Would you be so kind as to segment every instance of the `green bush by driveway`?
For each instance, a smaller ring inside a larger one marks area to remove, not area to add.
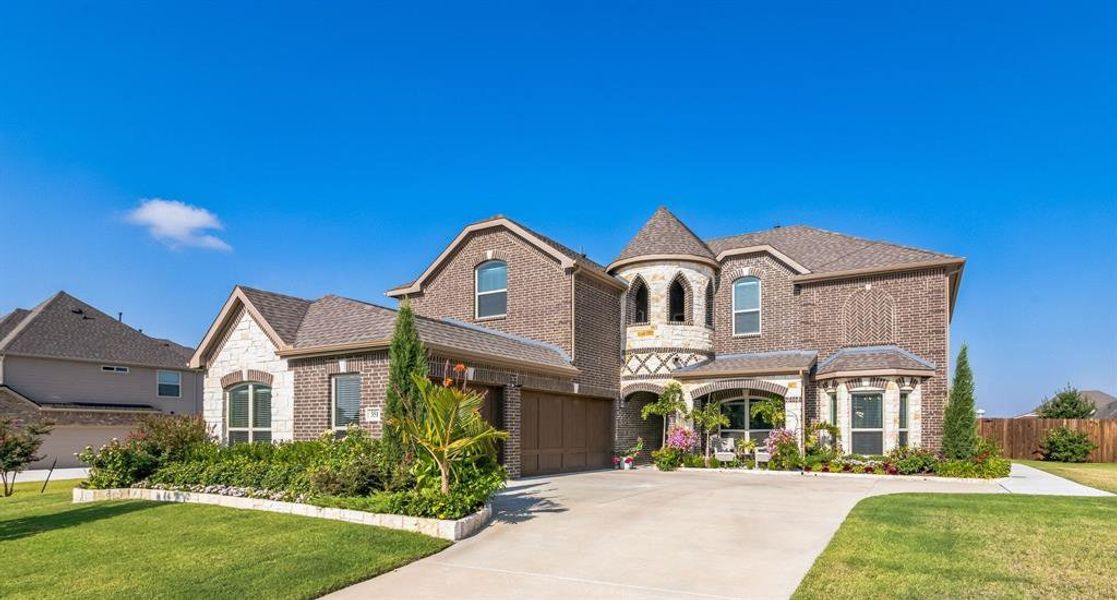
[[[101,598],[311,598],[369,578],[445,548],[448,542],[417,534],[325,520],[212,506],[120,501],[73,505],[70,496],[76,481],[51,482],[45,495],[39,495],[39,483],[18,484],[13,497],[0,499],[0,554],[3,558],[0,598],[90,597]]]
[[[849,598],[1111,598],[1117,581],[1117,499],[1045,496],[900,494],[865,499],[856,506],[798,588],[794,598],[830,600]]]

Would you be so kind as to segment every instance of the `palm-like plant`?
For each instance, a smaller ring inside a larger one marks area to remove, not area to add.
[[[438,385],[423,377],[412,375],[417,397],[411,401],[423,406],[422,416],[408,415],[390,419],[389,424],[398,428],[405,440],[429,455],[439,468],[441,480],[441,492],[445,495],[450,494],[450,483],[455,463],[468,457],[495,453],[495,442],[506,438],[508,434],[493,427],[483,419],[480,412],[484,398],[481,394],[462,387],[453,386],[449,380],[443,385]]]
[[[689,415],[697,427],[703,431],[705,443],[704,459],[704,463],[708,468],[710,460],[710,439],[713,433],[718,431],[721,427],[727,427],[731,424],[728,416],[722,413],[722,404],[707,399],[702,408],[697,408],[691,411]]]

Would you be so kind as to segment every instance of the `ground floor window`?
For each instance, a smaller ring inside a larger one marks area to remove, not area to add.
[[[271,387],[261,384],[249,383],[236,386],[227,391],[226,428],[229,444],[260,441],[271,442]]]
[[[754,417],[751,410],[753,404],[766,400],[762,398],[742,398],[725,402],[723,406],[723,412],[729,417],[730,425],[721,429],[721,433],[732,437],[749,438],[761,444],[768,436],[774,427],[771,422],[759,415]]]
[[[907,447],[909,444],[908,434],[909,424],[909,392],[901,392],[900,396],[899,407],[898,445],[901,447]]]
[[[829,408],[830,422],[833,426],[838,424],[838,401],[836,392],[830,392],[827,394],[829,402]]]
[[[357,425],[361,398],[361,392],[360,388],[361,380],[360,375],[355,374],[336,375],[332,381],[332,425],[335,431],[344,431],[348,425]]]
[[[881,393],[854,393],[851,398],[851,449],[853,453],[865,455],[878,455],[883,453],[883,398]]]

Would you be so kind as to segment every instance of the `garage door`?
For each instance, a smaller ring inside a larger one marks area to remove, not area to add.
[[[610,467],[613,451],[613,405],[611,400],[568,396],[524,391],[522,395],[521,420],[521,475],[526,476],[578,471]]]
[[[45,455],[44,459],[32,464],[29,468],[49,468],[54,460],[58,459],[57,468],[64,468],[86,466],[75,459],[74,454],[87,446],[99,447],[115,437],[121,440],[125,440],[131,430],[131,426],[58,426],[53,428],[49,435],[45,436],[39,455]]]

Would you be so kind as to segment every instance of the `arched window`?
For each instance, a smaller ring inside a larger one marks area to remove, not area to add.
[[[714,289],[713,282],[711,279],[707,284],[705,292],[705,321],[707,326],[713,327],[714,323]]]
[[[733,335],[741,335],[760,334],[761,327],[760,280],[755,277],[748,276],[740,278],[734,281],[732,293],[733,311]]]
[[[686,289],[682,281],[677,277],[671,284],[669,289],[668,320],[672,322],[686,322]]]
[[[476,318],[504,317],[507,313],[507,263],[497,260],[491,260],[480,264],[475,270]]]
[[[637,277],[630,292],[632,300],[629,307],[630,311],[629,319],[630,323],[641,324],[649,322],[649,295],[647,286],[642,278]]]
[[[230,444],[246,442],[271,442],[271,387],[258,383],[244,383],[231,388],[226,393],[227,402],[226,419],[227,438]]]

